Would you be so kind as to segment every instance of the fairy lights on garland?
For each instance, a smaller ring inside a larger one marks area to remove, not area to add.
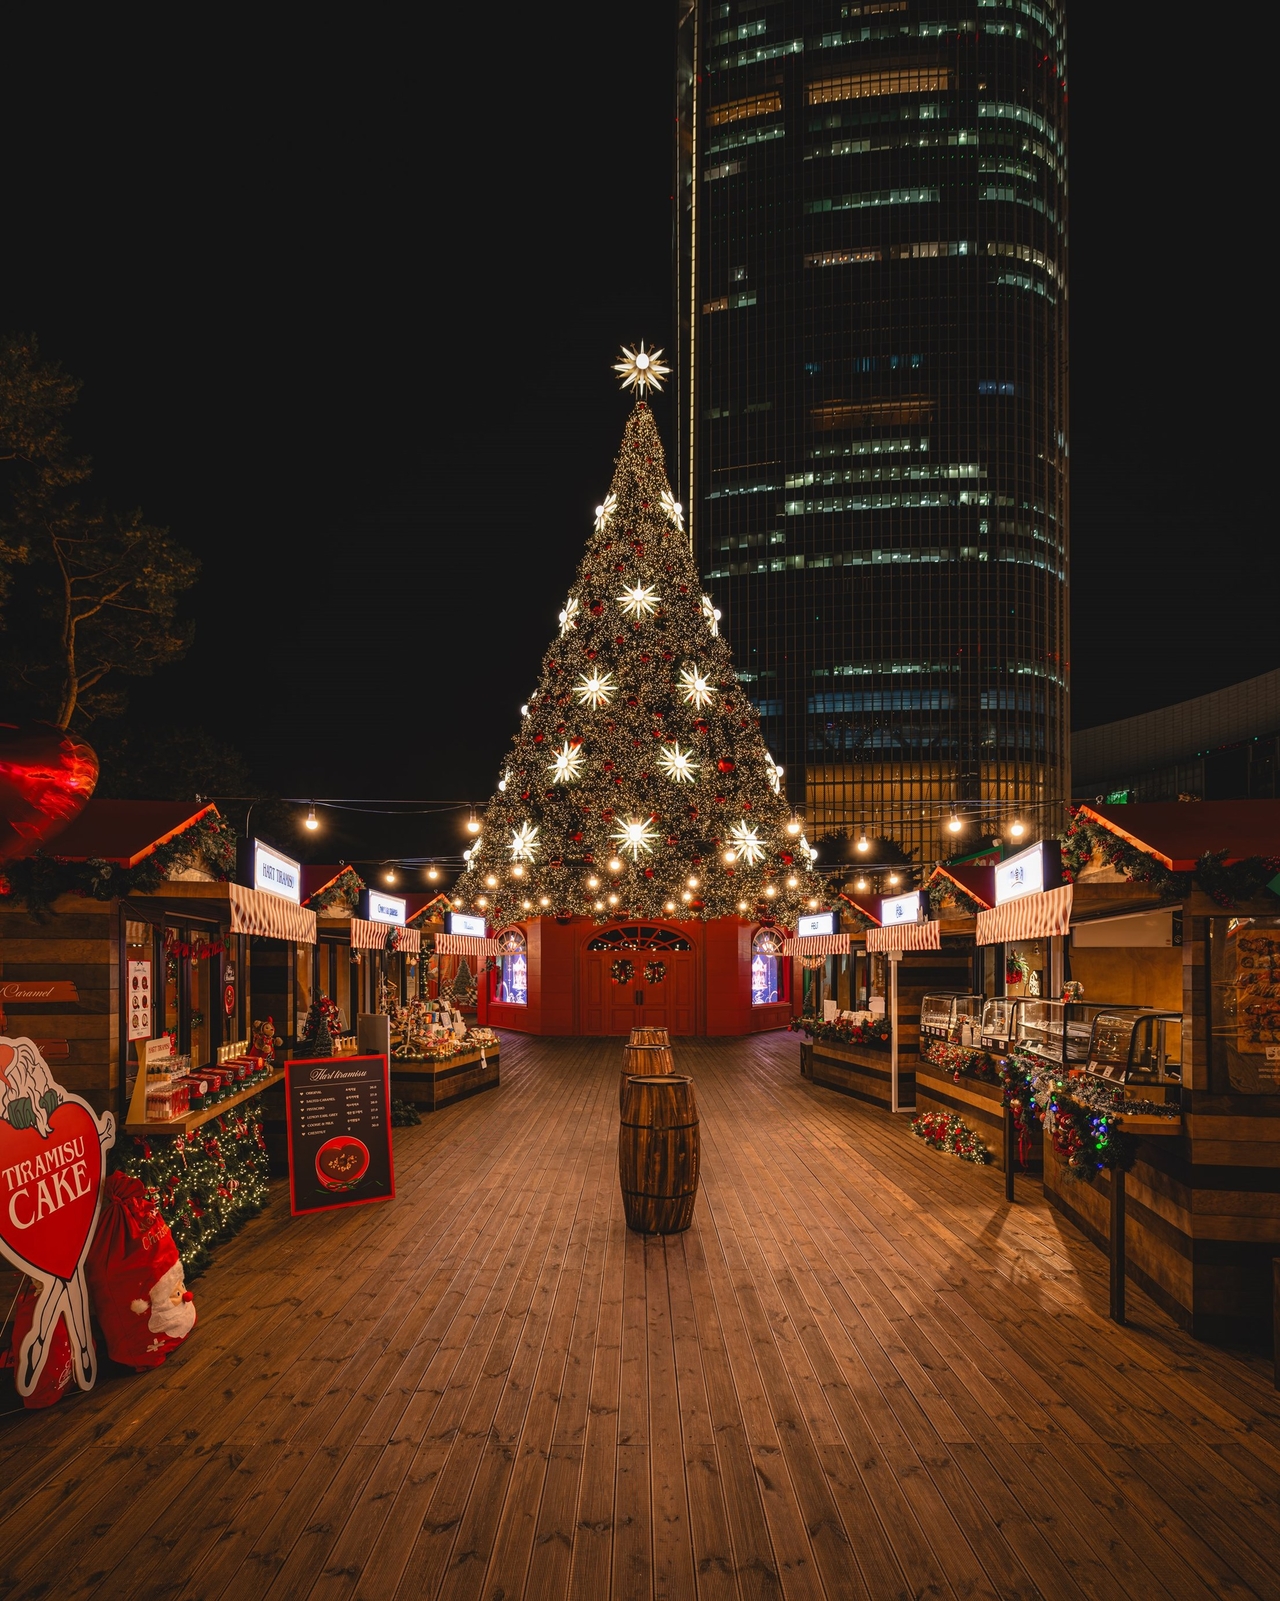
[[[991,1154],[977,1133],[968,1127],[957,1114],[930,1111],[919,1114],[911,1120],[911,1128],[913,1133],[935,1149],[979,1165],[984,1165],[992,1161]]]
[[[206,1267],[213,1247],[231,1237],[265,1207],[268,1197],[268,1162],[259,1104],[251,1102],[188,1132],[151,1138],[122,1136],[112,1151],[111,1167],[141,1181],[172,1232],[188,1277]]]
[[[627,420],[615,473],[543,661],[464,874],[454,888],[455,903],[484,914],[493,927],[534,915],[587,917],[597,921],[768,916],[790,925],[799,913],[829,906],[827,887],[813,870],[814,854],[806,841],[787,832],[792,817],[773,758],[762,740],[758,716],[738,680],[714,605],[706,595],[665,473],[663,449],[651,411],[640,399]],[[640,394],[663,377],[653,352],[627,352],[618,372]]]
[[[1280,870],[1280,856],[1254,856],[1226,865],[1227,850],[1205,853],[1198,859],[1193,873],[1173,872],[1149,854],[1084,816],[1080,807],[1072,811],[1072,822],[1061,842],[1064,878],[1073,882],[1095,856],[1130,880],[1151,886],[1163,899],[1185,898],[1194,881],[1218,904],[1228,909],[1263,893]]]

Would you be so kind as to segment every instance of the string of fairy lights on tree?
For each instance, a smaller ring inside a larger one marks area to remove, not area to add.
[[[738,682],[713,601],[704,593],[684,529],[683,511],[666,478],[662,443],[645,395],[661,389],[669,367],[642,343],[616,363],[622,388],[635,394],[610,488],[602,500],[539,675],[454,893],[455,904],[483,911],[493,925],[538,915],[651,918],[792,917],[828,904],[827,886],[815,869],[816,854],[785,798],[782,771],[762,739],[758,715]]]

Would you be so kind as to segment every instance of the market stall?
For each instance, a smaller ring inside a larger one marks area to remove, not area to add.
[[[500,1051],[498,1036],[483,1023],[468,1026],[462,1008],[454,1003],[447,978],[436,997],[419,994],[394,1009],[390,1019],[392,1092],[423,1110],[436,1110],[499,1085]],[[430,936],[438,963],[456,959],[472,962],[479,973],[500,953],[500,942],[487,936],[482,919],[464,919],[465,927],[456,932],[442,929]],[[416,936],[419,930],[409,929],[405,931]]]

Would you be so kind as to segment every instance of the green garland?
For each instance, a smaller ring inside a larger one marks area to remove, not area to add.
[[[1226,849],[1201,855],[1192,873],[1173,872],[1149,854],[1083,816],[1080,807],[1072,811],[1072,822],[1061,842],[1064,879],[1073,882],[1096,854],[1130,881],[1149,885],[1164,899],[1184,898],[1195,882],[1218,904],[1229,909],[1262,893],[1280,870],[1280,856],[1254,856],[1225,865]]]
[[[268,1196],[268,1158],[264,1140],[260,1104],[251,1101],[185,1134],[121,1137],[111,1154],[111,1167],[141,1181],[171,1230],[188,1277],[205,1269],[214,1246],[232,1237],[265,1206]]]
[[[347,866],[328,884],[308,899],[304,904],[319,916],[324,916],[336,907],[344,911],[354,912],[359,903],[361,892],[368,886],[354,868]]]
[[[841,920],[855,923],[860,930],[865,930],[878,926],[872,918],[863,912],[847,894],[840,892],[836,898],[846,904],[849,910],[841,912]]]
[[[911,1129],[916,1136],[923,1139],[934,1149],[956,1156],[962,1160],[984,1165],[991,1161],[991,1154],[977,1133],[968,1127],[957,1114],[931,1111],[919,1114],[911,1120]]]
[[[985,909],[980,901],[949,877],[933,877],[927,885],[927,892],[931,911],[937,916],[945,901],[949,900],[966,914],[975,916]]]
[[[150,852],[132,869],[96,859],[71,861],[41,852],[9,865],[0,881],[0,896],[13,905],[24,905],[36,917],[42,917],[59,895],[69,893],[102,901],[154,891],[169,878],[173,869],[197,863],[222,882],[231,878],[235,870],[237,835],[231,824],[211,812]]]
[[[792,1021],[791,1030],[809,1034],[812,1039],[841,1046],[866,1046],[888,1049],[891,1042],[891,1025],[887,1016],[880,1015],[858,1022],[848,1019],[838,1019],[828,1022],[809,1015]]]

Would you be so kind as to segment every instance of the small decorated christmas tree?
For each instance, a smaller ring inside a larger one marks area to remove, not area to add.
[[[659,388],[667,369],[642,345],[617,364],[624,385],[637,391],[610,489],[596,512],[595,527],[560,616],[559,637],[548,650],[465,872],[455,887],[455,902],[484,912],[492,925],[531,916],[583,914],[592,918],[770,916],[789,922],[796,913],[826,904],[826,888],[811,869],[813,854],[785,798],[781,771],[764,744],[756,712],[738,682],[713,603],[703,592],[681,512],[665,476],[663,447],[643,393]]]
[[[321,1057],[331,1056],[335,1048],[327,1017],[320,1001],[311,1003],[305,1020],[303,1034],[299,1042],[299,1049],[312,1056]]]

